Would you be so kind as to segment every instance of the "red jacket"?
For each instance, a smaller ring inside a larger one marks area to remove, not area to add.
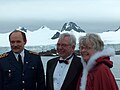
[[[110,67],[111,69],[113,65],[112,60],[111,62],[108,54],[108,56],[104,55],[106,56],[103,55],[104,53],[101,55],[100,54],[100,58],[98,54],[94,55],[95,58],[94,58],[91,58],[96,60],[92,60],[95,61],[90,64],[89,63],[89,67],[86,63],[86,66],[83,67],[87,67],[83,69],[83,73],[82,73],[78,82],[77,89],[75,90],[119,90],[117,84],[113,75],[110,69]],[[96,59],[96,58],[97,57],[99,58]]]

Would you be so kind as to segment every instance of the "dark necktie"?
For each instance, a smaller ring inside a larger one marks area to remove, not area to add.
[[[62,63],[69,64],[69,59],[72,59],[70,58],[74,55],[73,54],[65,60],[59,60],[59,63]]]
[[[20,54],[18,56],[18,61],[20,65],[21,69],[23,69],[23,67],[22,58]]]

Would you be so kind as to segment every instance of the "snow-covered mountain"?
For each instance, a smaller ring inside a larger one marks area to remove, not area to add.
[[[72,29],[76,31],[77,32],[86,32],[83,30],[73,22],[67,22],[69,23],[65,23],[62,28],[61,31],[61,32],[64,31],[71,31]]]
[[[67,31],[68,31],[68,32],[73,30],[80,33],[81,32],[86,32],[83,30],[73,22],[68,22],[66,23],[65,23],[60,31],[62,32]],[[57,31],[51,39],[57,39],[59,37],[60,33],[58,32]]]
[[[66,32],[71,33],[75,35],[77,39],[77,44],[78,42],[78,38],[81,36],[85,35],[87,33],[82,32],[78,32],[74,30],[73,29],[69,31],[65,31],[65,30],[61,32],[62,31],[56,30],[52,30],[49,28],[45,26],[43,27],[42,27],[39,29],[34,31],[26,30],[26,33],[25,31],[27,38],[27,42],[26,46],[32,46],[47,45],[56,44],[57,42],[58,37],[57,39],[50,39],[57,33],[55,32],[62,33]],[[120,37],[119,39],[120,33],[120,29],[116,31],[111,31],[100,33],[98,33],[101,37],[105,44],[120,44]],[[4,33],[0,34],[0,47],[7,47],[11,46],[9,44],[9,34],[10,32],[6,33]]]

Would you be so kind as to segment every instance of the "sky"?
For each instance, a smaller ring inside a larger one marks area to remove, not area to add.
[[[24,27],[32,31],[35,30],[39,29],[40,27],[44,25],[54,30],[59,30],[62,28],[63,24],[67,22],[71,22],[71,21],[75,23],[87,32],[101,32],[109,30],[113,30],[117,29],[120,25],[120,0],[0,0],[0,13],[1,11],[0,18],[0,32],[8,32],[20,26]]]

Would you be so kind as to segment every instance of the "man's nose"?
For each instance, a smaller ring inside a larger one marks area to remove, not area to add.
[[[15,41],[14,46],[17,46],[19,44],[16,42]]]

